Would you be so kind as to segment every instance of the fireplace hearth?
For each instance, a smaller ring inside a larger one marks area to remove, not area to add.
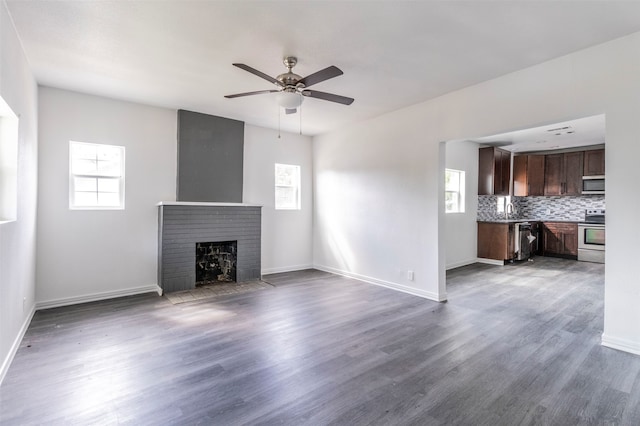
[[[237,241],[228,241],[224,242],[202,242],[196,243],[196,256],[195,260],[196,276],[196,287],[210,284],[221,283],[236,282],[237,245]]]

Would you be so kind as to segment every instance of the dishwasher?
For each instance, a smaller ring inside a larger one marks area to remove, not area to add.
[[[536,236],[532,235],[532,225],[528,221],[514,224],[514,244],[515,260],[523,260],[531,258],[532,251],[532,245],[537,240]]]

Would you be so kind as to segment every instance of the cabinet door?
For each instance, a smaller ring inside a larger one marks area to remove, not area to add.
[[[481,258],[499,260],[507,260],[513,258],[514,247],[513,240],[513,225],[501,223],[491,223],[479,222],[477,234],[477,256]]]
[[[584,151],[584,161],[583,176],[590,176],[605,175],[605,149],[594,150]]]
[[[513,196],[525,196],[529,195],[528,184],[528,156],[522,155],[520,156],[514,156],[513,163]]]
[[[551,225],[545,223],[543,227],[543,255],[548,256],[558,255],[562,253],[562,247],[563,245],[562,236],[556,228]]]
[[[577,257],[578,253],[578,233],[577,224],[565,224],[564,233],[564,252],[563,254]]]
[[[509,151],[505,151],[497,149],[496,162],[497,165],[499,162],[500,174],[496,174],[496,182],[495,195],[509,195],[510,184],[511,174],[511,154]]]
[[[540,196],[544,195],[544,155],[522,155],[513,157],[513,196]]]
[[[544,195],[545,160],[545,155],[528,155],[527,158],[528,195],[531,196],[540,196]]]
[[[551,154],[545,156],[544,188],[544,195],[561,195],[563,187],[564,165],[564,158],[563,154]]]
[[[478,195],[493,195],[494,189],[494,171],[495,159],[494,148],[489,147],[479,149],[479,165],[478,188]]]
[[[509,195],[510,171],[510,152],[493,147],[479,148],[478,195]]]
[[[564,188],[563,195],[580,195],[582,190],[583,153],[581,150],[580,152],[564,153],[564,172],[565,176],[564,181]]]
[[[543,255],[547,256],[560,257],[575,259],[577,258],[578,243],[577,238],[578,237],[577,224],[573,223],[561,223],[545,222],[543,225]]]

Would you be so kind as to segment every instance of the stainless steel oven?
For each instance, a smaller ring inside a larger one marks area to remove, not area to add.
[[[604,209],[591,209],[586,211],[585,218],[585,223],[578,223],[578,260],[591,262],[604,263],[605,259],[605,236]]]

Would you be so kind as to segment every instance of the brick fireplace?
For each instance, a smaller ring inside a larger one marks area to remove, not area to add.
[[[234,242],[236,283],[260,279],[261,262],[261,206],[236,203],[165,202],[161,202],[159,207],[158,283],[165,293],[192,289],[196,287],[196,271],[197,267],[196,256],[198,244],[205,244]]]

